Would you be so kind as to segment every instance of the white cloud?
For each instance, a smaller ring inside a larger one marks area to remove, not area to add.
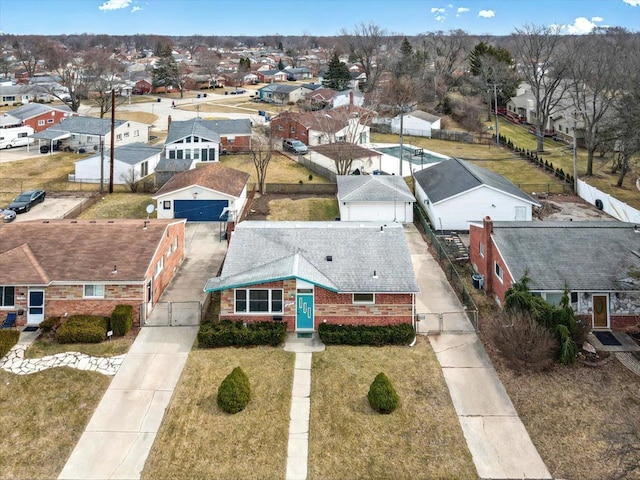
[[[457,13],[462,13],[469,12],[470,9],[466,7],[460,7],[457,9]]]
[[[495,12],[492,10],[480,10],[478,13],[478,17],[489,18],[493,17],[495,16]]]
[[[98,7],[101,10],[116,10],[126,8],[128,7],[132,0],[109,0]]]
[[[640,6],[640,0],[623,0],[624,2],[625,3],[633,7],[637,7]]]
[[[592,17],[591,21],[595,23],[598,22],[602,22],[604,19],[602,17],[596,16],[594,17]]]
[[[445,8],[440,8],[432,7],[430,11],[432,12],[430,13],[445,13]]]
[[[440,22],[444,22],[446,19],[447,18],[443,15],[437,15],[435,18],[436,21]]]
[[[142,10],[142,8],[138,6],[134,6],[131,11],[131,13],[134,13],[138,11]]]
[[[568,25],[564,26],[569,34],[575,35],[584,34],[590,33],[597,25],[595,23],[584,17],[579,17],[575,19],[573,24]]]

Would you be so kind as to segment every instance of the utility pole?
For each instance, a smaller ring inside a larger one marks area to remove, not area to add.
[[[400,147],[399,166],[399,174],[402,178],[403,162],[403,124],[404,110],[404,106],[401,106],[400,121],[400,128],[399,143]]]
[[[577,162],[577,120],[576,116],[577,112],[574,112],[573,121],[573,181],[574,179],[573,185],[574,193],[577,195],[578,191]]]
[[[109,187],[109,193],[112,194],[113,192],[114,159],[115,137],[115,90],[112,89],[111,96],[111,127],[110,150],[110,164]]]
[[[497,84],[495,83],[493,84],[494,90],[494,98],[495,102],[494,105],[495,124],[496,138],[496,142],[498,147],[500,146],[499,133],[498,111],[497,94]]]

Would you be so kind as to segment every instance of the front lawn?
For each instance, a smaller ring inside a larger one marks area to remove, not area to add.
[[[266,220],[275,221],[331,221],[340,216],[336,197],[330,198],[287,198],[272,200],[269,203],[269,213]]]
[[[333,346],[313,355],[309,460],[309,480],[374,479],[434,479],[438,478],[475,479],[477,475],[438,362],[428,340],[420,336],[415,347],[353,347]],[[374,378],[381,371],[388,376],[400,398],[400,407],[390,415],[381,415],[374,412],[368,404],[367,393]]]
[[[155,202],[151,198],[151,194],[137,193],[114,193],[112,194],[104,194],[100,200],[92,206],[80,214],[77,218],[84,219],[104,219],[127,218],[134,218],[143,219],[147,218],[146,207],[152,203],[155,207]],[[156,217],[155,211],[150,215],[151,219]]]
[[[296,162],[280,152],[273,152],[272,158],[268,166],[267,171],[266,183],[285,183],[289,184],[298,183],[331,183],[327,179],[316,174],[302,165]],[[245,172],[251,175],[249,182],[257,183],[256,169],[250,154],[234,154],[221,157],[220,163],[225,166]]]
[[[112,379],[96,372],[79,371],[65,367],[51,369],[25,376],[19,376],[0,370],[0,434],[4,447],[0,460],[0,475],[3,480],[54,479],[58,476],[81,436],[89,420]]]
[[[243,478],[276,479],[285,477],[291,393],[294,367],[294,354],[285,352],[280,348],[259,347],[248,349],[231,348],[213,349],[196,349],[191,352],[142,474],[142,479],[239,479]],[[218,408],[216,401],[218,388],[223,379],[238,365],[247,373],[251,386],[252,397],[246,409],[234,415],[226,414]]]

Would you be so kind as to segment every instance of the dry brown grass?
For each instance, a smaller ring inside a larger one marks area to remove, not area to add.
[[[230,349],[192,350],[142,474],[143,479],[247,479],[268,479],[285,478],[290,402],[295,356],[280,349],[261,347],[249,349]],[[217,407],[216,400],[217,389],[224,378],[237,366],[241,367],[249,377],[253,396],[245,410],[235,415],[226,414]]]
[[[273,200],[269,202],[269,214],[266,220],[277,221],[330,221],[339,216],[339,210],[336,198],[308,198],[292,199],[288,198],[284,199]]]
[[[26,376],[18,376],[0,370],[0,436],[4,444],[3,452],[0,456],[0,469],[2,480],[49,479],[56,479],[79,439],[95,409],[111,380],[109,377],[93,372],[82,372],[64,367],[52,369]]]
[[[112,194],[105,194],[102,199],[79,215],[78,218],[83,219],[105,219],[128,218],[138,218],[143,219],[147,217],[146,209],[147,205],[152,204],[155,206],[155,201],[152,200],[151,194],[137,193],[114,193]],[[156,218],[155,210],[149,217]]]
[[[268,165],[266,183],[298,183],[301,181],[304,183],[331,183],[326,179],[318,175],[286,156],[278,152],[274,152],[273,157]],[[250,174],[251,177],[249,181],[255,183],[257,180],[255,167],[250,154],[234,155],[221,156],[221,164]],[[309,175],[313,178],[309,181]]]
[[[437,360],[426,338],[421,337],[415,347],[327,347],[327,351],[313,355],[309,463],[309,479],[335,480],[350,479],[394,479],[476,478],[476,471],[465,441]],[[400,397],[400,408],[389,415],[379,415],[370,408],[367,398],[368,389],[375,376],[382,371],[386,373]]]
[[[95,344],[60,344],[50,339],[45,338],[41,336],[33,343],[29,347],[25,353],[25,358],[40,358],[45,356],[63,352],[78,352],[93,356],[106,357],[116,356],[126,353],[129,349],[135,338],[135,333],[133,332],[124,337],[121,337]]]
[[[138,122],[150,125],[154,123],[158,119],[158,115],[146,112],[134,111],[118,111],[116,108],[116,118],[119,120],[131,121]]]

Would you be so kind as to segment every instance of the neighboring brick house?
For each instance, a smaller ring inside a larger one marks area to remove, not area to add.
[[[259,70],[254,73],[258,76],[259,81],[262,83],[283,82],[287,80],[287,73],[282,71],[276,70]]]
[[[172,121],[169,116],[168,129],[168,135],[165,141],[165,157],[170,160],[177,159],[191,159],[194,164],[198,162],[217,162],[221,153],[232,152],[247,152],[251,150],[251,121],[247,119],[217,120],[205,120],[196,118],[185,121]]]
[[[320,323],[379,325],[413,323],[415,316],[415,295],[419,291],[402,225],[376,222],[288,222],[247,221],[239,223],[232,235],[221,276],[208,279],[205,288],[207,292],[221,291],[220,318],[247,322],[266,321],[283,321],[290,331],[315,331]]]
[[[3,113],[0,119],[0,128],[20,126],[28,126],[34,129],[34,133],[44,130],[57,124],[65,118],[76,115],[69,107],[65,106],[54,107],[37,103],[31,103]]]
[[[138,80],[135,84],[134,91],[139,94],[146,94],[151,93],[152,89],[153,88],[151,79],[140,79],[142,80]]]
[[[18,325],[37,325],[47,317],[80,314],[109,315],[117,304],[133,305],[136,323],[150,313],[184,258],[185,220],[54,220],[15,222],[0,228],[0,315],[6,312],[18,312]]]
[[[493,296],[499,304],[503,305],[506,291],[514,282],[519,281],[526,275],[530,279],[529,288],[532,293],[542,296],[549,303],[558,305],[566,288],[570,294],[570,302],[578,318],[585,319],[592,328],[620,330],[640,322],[640,258],[637,245],[640,240],[640,226],[615,221],[549,222],[493,222],[490,217],[485,217],[482,223],[472,223],[470,229],[470,258],[475,271],[483,277],[482,284],[487,293]]]

